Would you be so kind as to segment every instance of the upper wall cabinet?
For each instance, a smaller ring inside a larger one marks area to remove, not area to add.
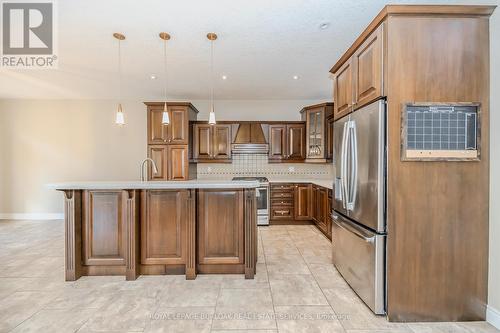
[[[368,37],[368,38],[360,47],[353,56],[354,67],[356,75],[354,79],[354,109],[365,105],[382,96],[383,94],[382,88],[383,66],[383,24]]]
[[[381,24],[360,46],[349,59],[348,59],[338,68],[334,74],[334,118],[338,119],[346,115],[354,110],[371,102],[384,95],[383,86],[383,45],[384,24]]]
[[[167,103],[167,109],[169,116],[170,124],[166,125],[162,125],[162,119],[164,107],[164,103],[145,103],[148,107],[148,144],[188,144],[189,140],[189,120],[196,120],[196,109],[189,103]]]
[[[333,113],[333,103],[324,103],[306,107],[301,111],[302,115],[302,119],[306,121],[306,162],[327,162],[328,155],[327,138],[328,133],[327,126],[327,119]]]
[[[351,112],[353,105],[353,68],[352,59],[346,61],[334,76],[334,114],[336,120]]]
[[[195,124],[193,130],[193,139],[194,143],[193,152],[193,160],[200,162],[231,162],[231,150],[232,128],[230,124],[218,124],[214,125],[202,124]]]
[[[269,162],[304,162],[306,152],[305,139],[305,125],[302,123],[293,123],[288,124],[273,124],[269,126]]]

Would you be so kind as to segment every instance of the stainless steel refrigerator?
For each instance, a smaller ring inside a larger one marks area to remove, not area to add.
[[[334,123],[334,152],[335,174],[332,219],[333,262],[339,272],[363,301],[377,314],[385,314],[385,262],[386,240],[385,198],[386,180],[385,174],[386,166],[386,109],[384,100],[380,100],[357,110]]]

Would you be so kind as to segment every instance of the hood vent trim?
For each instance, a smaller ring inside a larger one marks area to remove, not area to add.
[[[269,150],[269,146],[267,142],[267,137],[263,129],[263,125],[259,123],[239,123],[234,140],[231,146],[232,154],[268,154]]]

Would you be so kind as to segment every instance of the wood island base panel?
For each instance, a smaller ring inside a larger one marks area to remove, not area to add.
[[[246,279],[253,279],[256,272],[257,250],[256,198],[254,188],[222,188],[140,189],[60,189],[64,193],[65,223],[65,281],[73,281],[82,276],[107,275],[123,275],[128,280],[134,280],[140,275],[185,274],[187,279],[195,279],[197,274],[244,274]]]

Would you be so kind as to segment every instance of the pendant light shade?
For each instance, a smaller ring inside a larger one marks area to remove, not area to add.
[[[115,123],[120,126],[122,126],[126,123],[125,122],[124,116],[121,103],[117,105],[119,106],[118,107],[116,115]]]
[[[163,111],[162,116],[162,124],[165,125],[169,125],[170,123],[169,115],[168,112],[167,103],[165,102]]]
[[[168,112],[167,99],[167,41],[170,40],[171,36],[167,33],[166,32],[162,32],[158,34],[161,40],[162,38],[164,45],[163,59],[164,63],[164,94],[165,100],[164,107],[162,115],[162,124],[165,125],[169,125],[170,121]]]
[[[213,71],[213,62],[214,54],[213,50],[214,46],[214,42],[217,38],[217,35],[214,33],[208,33],[207,35],[207,39],[211,42],[210,57],[210,108],[208,124],[211,125],[215,125],[216,123],[216,119],[214,105],[214,92]]]
[[[214,111],[210,111],[209,116],[208,124],[211,125],[215,125],[216,123],[215,113]]]
[[[125,40],[125,36],[123,34],[119,33],[113,33],[113,37],[118,40],[118,68],[119,94],[119,101],[121,100],[121,90],[122,82],[121,61],[121,41]],[[115,123],[120,126],[126,125],[125,124],[125,119],[121,102],[119,102],[117,110],[116,114]]]

